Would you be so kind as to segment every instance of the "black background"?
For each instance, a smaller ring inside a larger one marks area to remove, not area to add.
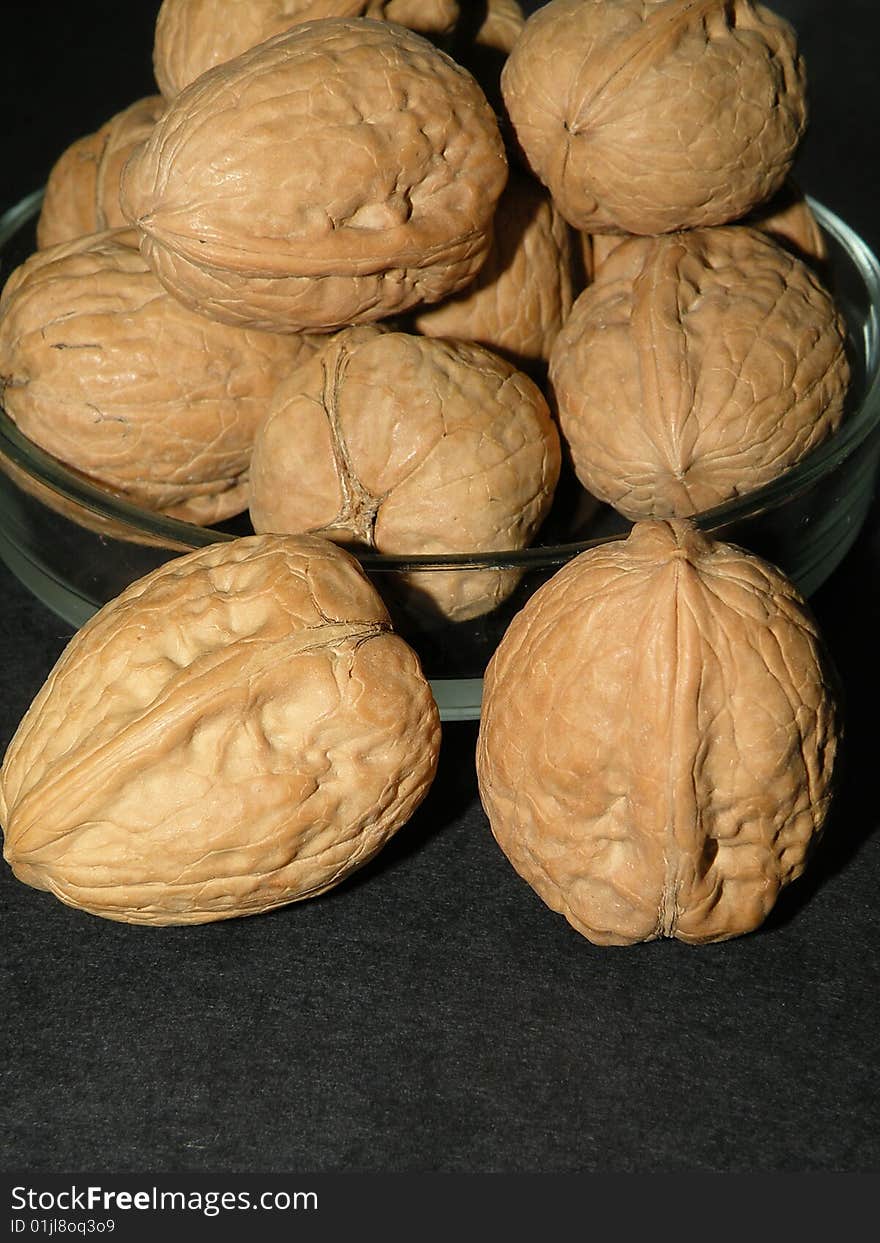
[[[848,769],[825,841],[806,876],[785,893],[764,929],[744,939],[699,949],[666,942],[621,951],[594,948],[544,907],[496,849],[476,795],[473,724],[446,727],[440,773],[428,800],[379,860],[329,895],[270,915],[191,929],[153,930],[109,923],[66,908],[2,872],[3,1109],[4,1169],[125,1171],[728,1172],[876,1171],[880,1162],[878,1104],[880,839],[876,827],[880,517],[875,509],[855,548],[813,601],[843,675],[849,710]],[[7,4],[3,15],[1,210],[38,186],[65,146],[153,87],[149,60],[157,2]],[[801,183],[880,250],[877,72],[879,23],[874,0],[779,0],[775,7],[797,25],[811,75],[813,124],[797,170]],[[0,566],[0,748],[5,744],[71,633]]]

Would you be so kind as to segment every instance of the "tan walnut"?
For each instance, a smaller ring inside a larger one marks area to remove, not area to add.
[[[121,170],[134,148],[147,137],[164,110],[165,103],[161,96],[149,96],[134,103],[108,120],[99,130],[76,141],[62,154],[50,172],[36,229],[38,247],[43,248],[87,234],[128,225],[119,202]]]
[[[535,594],[509,627],[487,670],[478,748],[479,789],[495,838],[513,865],[549,906],[595,944],[622,945],[668,936],[699,944],[755,930],[771,910],[781,888],[800,874],[829,810],[840,728],[835,703],[835,678],[814,621],[790,582],[766,562],[740,549],[713,541],[682,521],[637,523],[627,541],[612,542],[578,556]]]
[[[550,373],[561,424],[579,478],[586,488],[630,518],[688,516],[760,487],[800,461],[840,426],[850,377],[844,322],[832,299],[807,266],[762,233],[739,225],[626,241],[607,258],[592,284],[580,295],[553,349]]]
[[[828,258],[827,246],[823,232],[808,201],[798,186],[790,178],[780,191],[767,203],[761,205],[740,222],[767,234],[781,245],[821,272]],[[597,234],[587,239],[582,233],[581,240],[583,245],[590,248],[590,269],[594,274],[610,255],[630,235],[616,234]]]
[[[828,249],[824,234],[805,196],[796,183],[789,179],[780,191],[768,202],[757,207],[743,222],[766,233],[804,261],[813,265],[820,272],[828,259]]]
[[[153,55],[154,74],[163,96],[170,99],[202,73],[237,56],[261,42],[306,21],[331,18],[366,18],[396,22],[426,36],[444,35],[452,31],[459,14],[458,0],[163,0],[157,17]]]
[[[247,475],[254,434],[275,387],[316,343],[307,336],[251,332],[207,320],[184,307],[160,285],[136,247],[131,229],[94,234],[39,251],[11,274],[0,298],[0,401],[23,433],[47,452],[139,506],[205,525],[246,509]]]
[[[255,440],[250,482],[250,512],[255,531],[311,531],[366,549],[397,556],[489,553],[519,549],[530,543],[550,506],[560,467],[559,437],[538,386],[504,360],[473,344],[430,339],[365,326],[339,333],[279,387]],[[487,568],[415,571],[406,575],[402,598],[415,607],[460,621],[487,612],[504,599],[518,582],[518,571]]]
[[[0,814],[5,832],[5,856],[19,879],[98,916],[139,924],[192,924],[258,913],[326,891],[369,860],[407,820],[433,781],[439,745],[438,711],[414,653],[390,628],[386,610],[354,560],[326,540],[261,537],[218,543],[167,563],[105,606],[72,640],[26,714],[7,752],[0,776]]]
[[[525,16],[519,0],[469,0],[461,6],[461,13],[456,29],[455,52],[459,51],[459,40],[463,41],[467,49],[491,49],[505,56],[510,53],[525,25]]]
[[[500,79],[505,62],[525,25],[525,16],[518,0],[471,0],[464,5],[456,28],[452,51],[455,59],[473,73],[497,113],[503,112]]]
[[[573,233],[557,211],[543,187],[529,176],[513,171],[496,210],[492,244],[488,257],[475,280],[463,291],[432,307],[417,308],[413,320],[415,328],[424,335],[475,341],[505,356],[524,371],[548,362],[552,346],[573,304],[577,272]]]
[[[573,226],[584,231],[653,234],[689,227],[721,224],[738,218],[779,190],[790,169],[806,124],[805,75],[792,28],[754,0],[553,0],[529,19],[505,66],[501,84],[509,116],[529,166],[549,188],[560,211]]]
[[[495,117],[473,77],[424,39],[395,25],[365,19],[307,22],[202,75],[175,98],[147,141],[127,162],[122,185],[123,210],[142,233],[141,249],[162,282],[184,302],[207,315],[251,327],[284,330],[328,330],[398,314],[420,301],[437,301],[472,281],[488,253],[494,208],[507,180],[507,162]]]

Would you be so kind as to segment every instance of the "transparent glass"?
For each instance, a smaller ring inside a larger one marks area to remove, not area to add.
[[[880,266],[868,247],[834,214],[813,201],[812,206],[828,238],[828,278],[848,323],[854,376],[846,417],[838,433],[801,463],[771,484],[698,516],[699,525],[774,561],[810,596],[835,569],[855,539],[871,502],[880,447]],[[251,532],[246,515],[218,527],[202,528],[138,509],[54,460],[28,441],[0,408],[0,554],[14,574],[52,610],[76,627],[133,581],[179,553]],[[570,558],[607,540],[624,536],[630,524],[609,508],[596,505],[571,481],[561,487],[538,543],[520,552],[445,556],[361,555],[361,563],[390,606],[398,629],[418,651],[445,720],[478,717],[484,669],[513,615],[536,589]],[[517,584],[503,604],[475,620],[455,623],[414,606],[411,573],[428,571],[445,575],[494,575],[505,570]],[[35,248],[34,227],[41,196],[37,192],[0,218],[0,281]]]

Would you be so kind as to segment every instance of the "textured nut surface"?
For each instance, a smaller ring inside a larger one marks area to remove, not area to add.
[[[630,518],[687,516],[753,490],[783,473],[828,437],[841,422],[850,374],[843,321],[833,302],[808,267],[760,232],[736,226],[625,241],[605,262],[594,281],[578,299],[551,353],[551,377],[561,423],[579,479],[589,490]]]
[[[37,246],[43,248],[91,233],[128,225],[119,203],[120,171],[134,148],[147,137],[164,110],[165,104],[161,96],[150,96],[137,101],[111,118],[99,130],[76,141],[63,153],[50,172],[36,228]]]
[[[170,99],[202,73],[218,64],[224,63],[266,39],[283,32],[296,24],[315,19],[364,17],[395,22],[426,35],[448,33],[455,24],[460,9],[456,0],[163,0],[157,18],[153,56],[154,73],[163,96]]]
[[[64,902],[110,919],[149,924],[197,923],[263,911],[325,891],[370,859],[410,815],[426,793],[435,770],[440,735],[436,707],[413,651],[390,630],[386,610],[352,558],[324,540],[251,537],[200,550],[166,564],[104,607],[71,641],[13,737],[0,774],[0,812],[5,832],[5,856],[21,881],[52,892]]]
[[[251,332],[210,321],[179,304],[158,282],[134,244],[131,229],[91,235],[38,252],[11,274],[0,298],[0,401],[23,433],[49,453],[146,508],[206,525],[246,508],[246,479],[254,433],[276,384],[317,344],[307,336]]]
[[[487,671],[478,752],[480,792],[494,835],[513,865],[550,907],[596,944],[626,944],[668,936],[695,943],[723,939],[755,929],[770,911],[781,887],[799,875],[829,807],[839,730],[833,694],[834,678],[814,622],[791,584],[769,564],[734,547],[711,541],[683,523],[638,523],[628,540],[605,545],[577,557],[534,595],[510,626]]]
[[[574,227],[592,232],[615,231],[650,234],[735,220],[778,190],[789,170],[806,122],[804,73],[792,28],[768,9],[749,0],[554,0],[530,18],[504,69],[501,83],[508,113],[530,167],[550,189],[559,209]]]
[[[475,281],[459,294],[433,307],[417,311],[413,322],[418,331],[428,336],[472,340],[502,354],[521,369],[549,360],[550,350],[573,304],[575,261],[572,232],[541,185],[526,175],[512,173],[497,208],[491,250]]]
[[[473,280],[489,249],[493,210],[506,182],[507,164],[495,117],[473,78],[423,38],[395,25],[365,19],[307,22],[204,74],[177,96],[145,145],[129,161],[123,178],[122,199],[126,216],[142,230],[142,250],[163,283],[182,300],[209,315],[259,328],[328,330],[395,314],[421,301],[436,301]]]
[[[828,256],[824,234],[805,196],[795,183],[790,180],[769,202],[755,209],[742,223],[760,230],[802,259],[821,269]],[[595,234],[590,239],[581,234],[582,245],[591,247],[591,271],[597,271],[613,251],[626,240],[627,235],[615,234]]]
[[[558,435],[538,386],[504,360],[476,345],[423,338],[364,327],[341,332],[279,387],[255,441],[251,470],[251,518],[256,531],[311,531],[389,554],[438,554],[504,551],[528,545],[549,508],[560,466]],[[493,609],[517,583],[517,572],[490,570],[418,571],[406,576],[414,598],[458,621]]]

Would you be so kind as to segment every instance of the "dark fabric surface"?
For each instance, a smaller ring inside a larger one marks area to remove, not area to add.
[[[785,893],[763,931],[701,950],[667,942],[626,950],[595,949],[541,904],[496,848],[476,795],[473,724],[446,727],[439,779],[413,821],[372,865],[327,896],[267,916],[194,929],[151,930],[110,923],[69,909],[2,872],[3,1132],[2,1168],[36,1171],[706,1171],[875,1171],[880,1165],[878,1042],[880,1035],[880,840],[875,783],[880,693],[880,514],[875,510],[850,555],[813,601],[842,674],[848,701],[848,765],[831,825],[808,873]],[[4,33],[2,208],[39,185],[63,147],[151,88],[149,60],[155,4],[14,5],[15,39]],[[814,122],[799,168],[802,184],[880,248],[876,73],[879,25],[873,2],[778,2],[775,7],[796,22],[811,72]],[[71,633],[0,565],[0,744],[4,746]]]

